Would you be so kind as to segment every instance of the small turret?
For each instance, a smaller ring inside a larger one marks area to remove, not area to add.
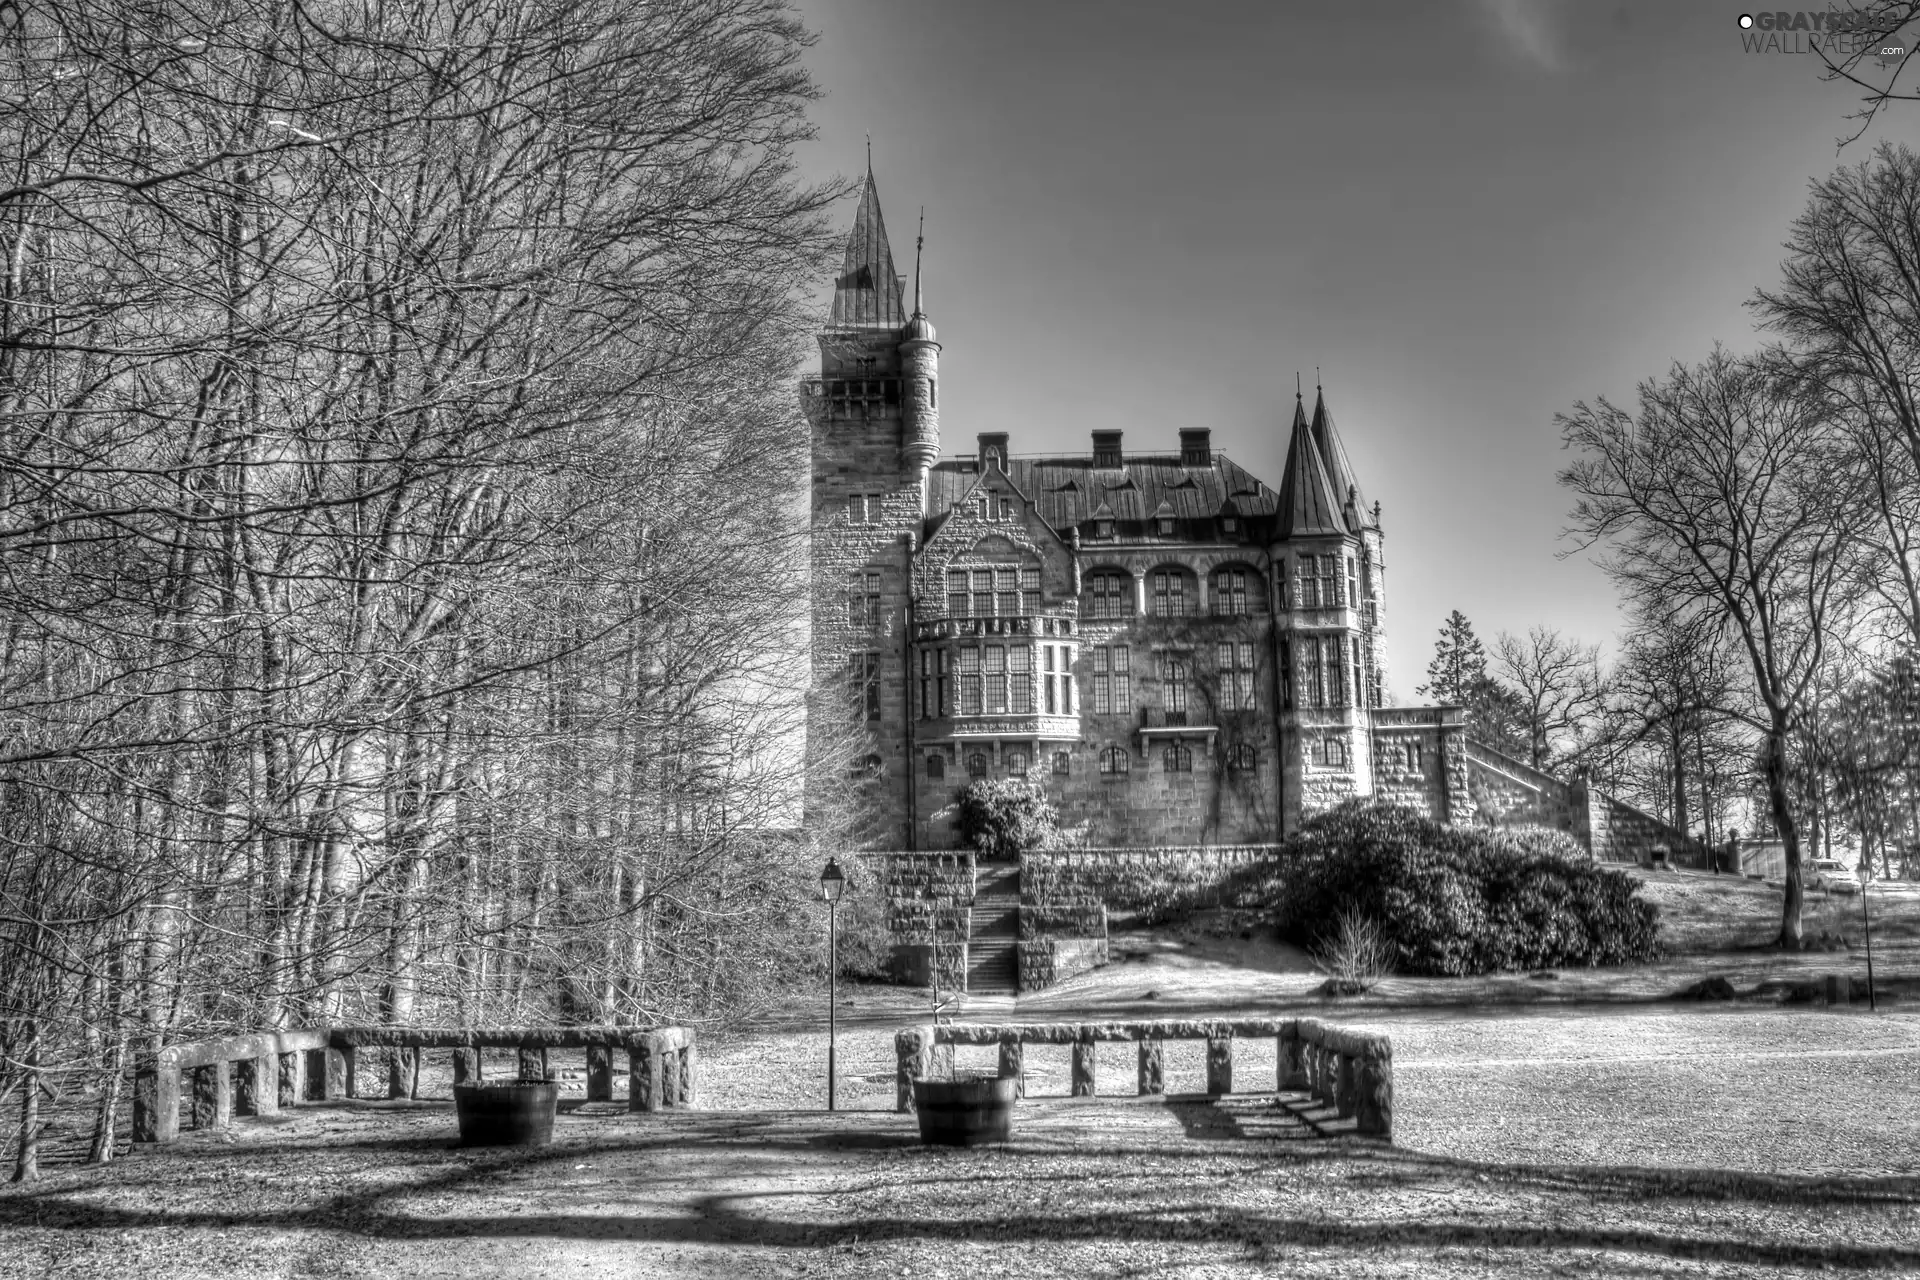
[[[924,242],[924,209],[921,211],[921,233],[917,236],[913,312],[902,333],[900,348],[903,377],[903,461],[924,496],[928,472],[939,454],[939,421],[937,397],[938,359],[940,348],[934,327],[924,313],[921,283],[921,253]]]

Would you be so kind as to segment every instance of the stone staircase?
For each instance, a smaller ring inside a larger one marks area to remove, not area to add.
[[[974,995],[1014,995],[1018,988],[1018,933],[1020,890],[1019,862],[981,862],[977,864],[974,901],[968,949],[967,991]]]

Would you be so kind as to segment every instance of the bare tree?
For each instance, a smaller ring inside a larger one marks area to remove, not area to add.
[[[1529,747],[1529,762],[1535,769],[1546,769],[1573,753],[1578,742],[1605,702],[1605,685],[1600,672],[1598,646],[1583,645],[1545,626],[1534,626],[1523,638],[1499,632],[1494,645],[1494,675],[1517,694]]]
[[[1724,628],[1745,655],[1755,728],[1762,736],[1768,800],[1786,850],[1788,867],[1780,942],[1797,949],[1801,936],[1801,827],[1789,792],[1787,770],[1791,738],[1800,729],[1838,621],[1836,589],[1843,579],[1846,531],[1858,512],[1843,449],[1830,425],[1827,405],[1764,361],[1736,358],[1719,349],[1700,367],[1675,366],[1666,377],[1641,383],[1639,412],[1632,415],[1603,400],[1557,418],[1568,446],[1580,455],[1559,477],[1576,494],[1572,530],[1582,546],[1605,546],[1605,567],[1636,607],[1653,614]]]

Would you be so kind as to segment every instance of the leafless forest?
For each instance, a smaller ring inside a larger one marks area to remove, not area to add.
[[[25,0],[0,6],[0,720],[0,1076],[15,1173],[31,1177],[41,1101],[94,1110],[94,1158],[111,1158],[117,1097],[130,1053],[204,1031],[328,1018],[436,1022],[700,1017],[762,1001],[813,940],[796,848],[770,834],[793,809],[778,749],[795,725],[804,431],[791,390],[809,288],[827,268],[824,212],[838,192],[798,182],[789,159],[812,94],[792,16],[761,0],[674,0],[621,7],[564,0]]]

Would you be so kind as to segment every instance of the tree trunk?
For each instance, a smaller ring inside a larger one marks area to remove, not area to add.
[[[1765,776],[1773,819],[1784,847],[1785,877],[1782,924],[1778,942],[1783,949],[1800,950],[1802,941],[1802,914],[1804,895],[1801,862],[1799,826],[1793,814],[1787,791],[1786,762],[1786,729],[1777,718],[1766,739]]]
[[[37,1180],[39,1175],[38,1156],[40,1125],[39,1113],[40,1083],[39,1062],[40,1040],[37,1026],[30,1021],[27,1025],[27,1042],[22,1061],[23,1069],[21,1115],[16,1161],[12,1179],[16,1183]]]

